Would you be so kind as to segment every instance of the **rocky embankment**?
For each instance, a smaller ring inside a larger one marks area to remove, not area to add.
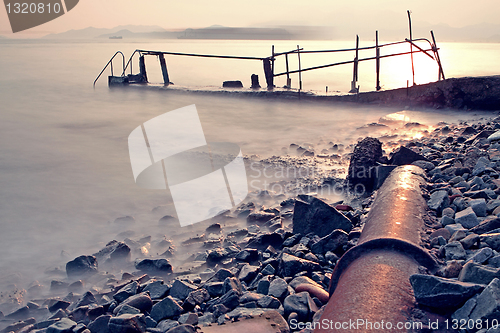
[[[332,202],[316,194],[302,194],[290,198],[262,191],[236,209],[215,218],[202,234],[192,235],[186,240],[157,239],[150,236],[120,241],[113,240],[95,254],[80,256],[66,263],[64,277],[52,280],[49,287],[36,284],[1,301],[0,323],[2,332],[37,333],[90,333],[149,332],[154,333],[211,332],[240,323],[239,330],[248,331],[243,324],[247,318],[272,320],[272,327],[279,332],[299,331],[297,322],[319,321],[323,307],[329,301],[328,287],[335,264],[345,252],[356,245],[376,193],[346,201]],[[378,139],[368,138],[358,143],[351,157],[351,168],[344,187],[355,185],[364,177],[354,171],[382,164],[395,165],[415,164],[425,170],[429,182],[424,190],[430,211],[421,245],[429,251],[441,267],[433,274],[424,271],[411,277],[416,302],[412,320],[422,322],[425,332],[431,331],[429,319],[437,318],[448,319],[451,327],[452,320],[465,321],[470,332],[493,333],[499,331],[491,328],[500,316],[500,143],[500,118],[485,123],[471,126],[465,124],[440,126],[423,138],[402,142],[402,146],[389,156],[383,156],[382,144]],[[378,177],[363,179],[363,187],[376,189],[381,181],[381,172]],[[171,217],[163,217],[160,223],[179,223]],[[163,249],[155,255],[142,250],[148,248]],[[237,219],[246,222],[244,228],[235,223]]]

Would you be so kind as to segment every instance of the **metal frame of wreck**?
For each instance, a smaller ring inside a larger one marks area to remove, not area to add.
[[[297,49],[279,53],[274,53],[274,44],[272,47],[272,52],[271,56],[263,58],[257,57],[199,54],[162,51],[156,51],[136,49],[125,65],[125,56],[119,51],[114,54],[94,81],[94,88],[96,83],[108,66],[111,66],[111,75],[108,79],[108,85],[119,85],[131,83],[148,83],[144,56],[149,55],[158,56],[165,86],[171,84],[165,59],[165,55],[227,59],[252,60],[263,61],[264,74],[268,90],[272,90],[275,87],[274,82],[275,77],[286,75],[287,79],[286,88],[291,89],[291,83],[290,74],[298,73],[299,93],[302,89],[302,72],[349,64],[353,64],[353,76],[350,93],[359,93],[359,86],[356,87],[358,79],[358,63],[366,61],[375,60],[376,64],[376,91],[380,90],[380,59],[392,57],[396,56],[411,55],[411,60],[413,79],[413,85],[415,85],[415,74],[413,58],[413,53],[423,53],[435,61],[438,66],[438,80],[445,79],[445,77],[440,58],[433,31],[430,31],[432,42],[425,38],[421,38],[413,39],[412,35],[410,14],[408,11],[408,16],[410,24],[410,38],[403,41],[379,44],[379,38],[378,31],[376,31],[376,42],[374,46],[359,47],[359,35],[356,36],[356,47],[354,48],[331,50],[305,50],[297,45]],[[346,61],[310,67],[308,68],[301,68],[301,55],[306,54],[351,52],[355,52],[354,59]],[[384,55],[380,55],[380,49],[384,47],[408,43],[411,51],[395,53]],[[122,57],[122,72],[120,77],[113,76],[113,60],[119,53]],[[286,72],[275,73],[275,60],[281,56],[285,57]],[[288,61],[291,54],[297,54],[298,58],[298,69],[294,70],[290,70]],[[132,61],[135,54],[139,54],[139,74],[132,74]],[[375,56],[359,59],[359,51],[375,49]],[[428,42],[429,48],[425,49],[417,45],[415,42]],[[125,75],[125,73],[130,64],[130,75]]]

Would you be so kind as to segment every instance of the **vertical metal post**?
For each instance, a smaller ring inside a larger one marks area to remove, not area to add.
[[[437,62],[439,67],[438,80],[442,79],[445,80],[444,72],[442,66],[440,59],[436,42],[433,31],[431,30],[430,32],[432,37],[433,43],[432,49],[433,49],[436,59]]]
[[[358,69],[359,49],[359,37],[360,36],[356,35],[356,45],[355,56],[353,64],[353,79],[351,83],[351,88],[350,93],[357,93],[358,91],[357,87],[356,87],[358,79]]]
[[[110,64],[111,72],[111,76],[114,76],[113,71],[113,61],[111,60]]]
[[[376,90],[378,91],[381,89],[380,84],[380,55],[379,40],[378,31],[376,31]]]
[[[291,80],[289,74],[289,66],[288,57],[288,53],[285,54],[286,66],[286,70],[287,82],[286,84],[287,88],[291,88]]]
[[[300,48],[298,44],[297,47],[298,60],[299,74],[299,94],[302,89],[302,84],[301,67],[301,63],[300,52]]]
[[[275,70],[274,72],[275,62],[275,47],[276,46],[272,45],[272,49],[271,66],[271,70],[273,78],[273,89],[274,87],[274,74]]]
[[[410,50],[412,70],[413,84],[414,86],[415,84],[415,73],[414,68],[413,51],[413,46],[412,41],[413,43],[412,34],[411,15],[410,11],[408,10],[407,10],[409,22],[410,46]]]
[[[159,54],[159,59],[162,72],[163,79],[164,81],[164,85],[169,85],[170,83],[169,76],[163,52]]]
[[[271,67],[271,61],[269,58],[265,58],[264,60],[263,58],[263,64],[264,72],[266,80],[268,90],[272,90],[274,86],[273,79],[274,78]]]
[[[146,83],[148,82],[146,70],[144,55],[141,55],[139,59],[139,64],[140,74],[142,78],[142,82]]]

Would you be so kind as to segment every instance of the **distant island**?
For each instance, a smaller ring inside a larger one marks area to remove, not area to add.
[[[345,27],[299,26],[261,27],[227,27],[218,25],[202,28],[191,28],[179,30],[167,30],[159,26],[135,25],[122,25],[110,29],[89,27],[84,29],[71,30],[61,33],[49,34],[40,38],[45,39],[116,39],[120,37],[125,40],[130,39],[136,40],[155,39],[214,39],[237,40],[347,40],[354,39],[355,35],[359,34],[361,38],[373,38],[375,31],[361,25],[354,30]],[[438,41],[459,42],[500,42],[500,24],[481,24],[458,28],[443,24],[430,24],[423,22],[418,22],[414,25],[414,36],[427,37],[431,29],[435,32]],[[406,27],[397,27],[388,29],[382,29],[378,31],[384,40],[401,40],[407,37],[408,33]],[[7,38],[1,35],[2,39]]]

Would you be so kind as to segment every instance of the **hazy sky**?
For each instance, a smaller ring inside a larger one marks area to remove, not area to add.
[[[359,0],[355,1],[349,0],[251,0],[119,0],[80,0],[79,4],[67,14],[43,25],[30,29],[22,34],[37,35],[83,28],[91,26],[101,28],[110,28],[120,25],[134,24],[139,25],[157,25],[167,29],[199,28],[217,24],[227,26],[321,25],[352,29],[358,26],[381,30],[407,24],[406,10],[411,9],[414,22],[441,23],[456,27],[482,23],[497,23],[500,12],[500,0]],[[5,9],[0,9],[0,33],[9,37],[14,37],[11,31]]]

